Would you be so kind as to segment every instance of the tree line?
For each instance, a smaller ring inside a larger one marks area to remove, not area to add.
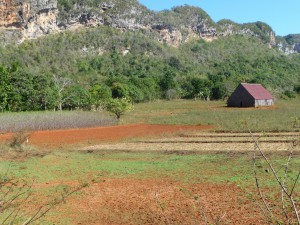
[[[13,112],[22,111],[61,110],[101,110],[111,106],[112,102],[116,99],[126,99],[133,103],[145,102],[163,98],[171,100],[177,98],[201,98],[206,100],[213,99],[219,99],[226,96],[227,92],[225,86],[219,81],[215,82],[210,80],[197,77],[187,77],[183,79],[176,79],[176,74],[171,68],[166,67],[161,75],[157,77],[141,77],[132,75],[128,76],[122,75],[113,75],[105,79],[92,80],[80,82],[67,76],[52,74],[35,75],[22,70],[17,64],[10,66],[0,66],[0,109],[2,112],[9,111]]]
[[[278,97],[292,97],[299,92],[300,76],[300,55],[287,56],[274,49],[270,49],[263,43],[254,37],[234,36],[221,38],[212,42],[206,42],[202,40],[196,40],[183,44],[178,48],[173,48],[159,42],[140,32],[123,32],[107,27],[100,27],[76,32],[66,32],[48,36],[35,40],[26,41],[20,45],[0,47],[0,111],[65,110],[72,110],[76,109],[87,110],[100,110],[108,107],[108,103],[118,99],[126,99],[134,103],[152,101],[156,99],[171,99],[180,98],[209,100],[226,99],[240,82],[260,83]]]

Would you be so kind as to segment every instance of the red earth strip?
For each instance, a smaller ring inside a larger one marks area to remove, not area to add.
[[[101,142],[109,142],[118,141],[124,139],[136,138],[140,137],[151,136],[156,136],[164,134],[169,134],[178,132],[183,131],[196,131],[212,129],[214,126],[200,126],[178,125],[163,125],[141,124],[131,124],[129,125],[124,125],[104,127],[84,128],[77,129],[59,130],[37,131],[31,133],[29,137],[29,144],[42,147],[56,147],[66,145],[82,143]],[[14,134],[9,133],[0,135],[0,141],[9,140]]]

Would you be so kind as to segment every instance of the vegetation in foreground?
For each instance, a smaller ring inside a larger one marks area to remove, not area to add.
[[[115,221],[133,223],[145,222],[149,217],[149,212],[141,209],[136,217],[136,212],[118,206],[118,213],[112,205],[104,207],[98,207],[95,216],[93,211],[89,211],[83,218],[74,216],[79,213],[71,206],[85,207],[80,204],[88,197],[92,196],[97,185],[109,186],[114,179],[118,183],[125,180],[143,186],[146,181],[168,182],[177,191],[184,194],[184,199],[192,199],[193,204],[197,201],[201,202],[205,196],[197,194],[194,188],[206,184],[225,187],[238,188],[239,194],[236,198],[235,206],[243,205],[246,200],[253,208],[259,203],[253,173],[252,154],[227,153],[217,154],[186,154],[182,152],[170,154],[160,152],[152,153],[143,152],[135,153],[126,152],[122,153],[102,152],[55,152],[48,154],[44,153],[40,154],[38,149],[29,148],[12,155],[15,160],[8,160],[7,151],[2,151],[3,156],[0,165],[0,170],[4,175],[8,170],[10,176],[30,182],[34,179],[33,191],[34,207],[38,207],[66,190],[70,190],[75,185],[90,183],[90,186],[78,192],[63,205],[55,207],[45,218],[44,224],[50,223],[58,217],[60,224],[67,224],[79,222],[87,223],[91,221],[91,217],[95,222],[97,213],[105,216],[109,212],[111,222]],[[135,123],[140,122],[170,124],[216,124],[216,130],[239,131],[246,130],[248,126],[254,131],[277,131],[282,130],[299,131],[299,98],[291,100],[277,101],[276,108],[240,109],[227,108],[224,101],[213,101],[209,102],[190,100],[158,101],[147,103],[136,104],[133,112],[124,116],[121,121],[125,123]],[[260,179],[266,198],[272,205],[278,202],[281,191],[265,163],[257,158],[257,173]],[[284,177],[285,160],[288,156],[288,152],[268,155],[276,168],[280,177]],[[285,184],[289,187],[293,184],[293,179],[297,174],[300,163],[297,153],[290,162],[287,177],[290,181]],[[175,203],[165,199],[157,199],[160,203],[157,207],[161,213],[157,215],[153,213],[150,219],[161,216],[162,212],[168,212],[168,208]],[[195,213],[201,213],[202,208],[185,213],[186,218],[193,218]],[[299,203],[299,185],[295,185],[295,201]],[[32,113],[9,113],[1,115],[28,116]],[[280,207],[272,206],[273,212],[281,218]],[[125,206],[129,204],[128,196],[121,201]],[[103,192],[94,197],[102,199]],[[166,214],[169,218],[174,219],[174,214]],[[176,221],[182,221],[185,217],[178,217]],[[62,112],[66,115],[78,112]],[[42,116],[43,112],[31,114]],[[83,115],[90,112],[79,112]],[[29,158],[27,156],[39,156]],[[156,193],[155,187],[152,191]],[[34,150],[34,154],[29,153]]]
[[[62,152],[55,152],[41,158],[37,157],[12,162],[2,160],[0,163],[1,172],[9,170],[9,174],[17,178],[24,178],[30,180],[34,179],[36,188],[33,188],[37,197],[35,205],[43,204],[47,196],[55,195],[57,191],[72,187],[73,183],[90,183],[91,187],[87,187],[87,192],[78,192],[72,202],[79,205],[83,199],[92,194],[89,189],[98,184],[113,179],[130,179],[138,181],[141,183],[146,180],[156,180],[176,182],[177,189],[181,189],[185,193],[187,190],[182,189],[186,184],[192,187],[198,184],[229,185],[239,186],[243,191],[243,196],[237,196],[241,199],[245,198],[253,202],[257,197],[253,172],[252,154],[241,154],[193,155],[185,155],[157,153],[110,153],[100,152],[100,154],[94,153]],[[281,189],[277,189],[277,184],[270,173],[266,172],[267,166],[262,160],[258,162],[258,175],[261,179],[261,184],[265,191],[266,198],[271,201],[276,201]],[[75,223],[79,221],[71,221],[74,219],[71,205],[67,202],[60,211],[54,209],[45,219],[49,221],[55,217],[64,218],[60,224]],[[117,212],[112,209],[100,205],[99,210],[104,213],[108,209],[113,217],[122,222],[122,218],[126,220],[131,214],[130,223],[136,223],[133,212]],[[284,158],[288,156],[288,152],[285,156],[281,155],[272,155],[272,161],[274,166],[279,169],[279,175],[283,176],[284,171],[280,169],[285,162]],[[295,156],[290,163],[288,177],[296,177],[300,163],[299,156]],[[147,218],[147,210],[144,210],[145,215],[140,214],[138,219]],[[129,195],[127,200],[122,199],[125,205],[131,200]],[[300,193],[299,185],[297,185],[294,193]],[[94,218],[95,215],[90,215],[88,211],[85,217]],[[170,207],[168,202],[164,202],[164,207]],[[281,210],[274,207],[275,212]],[[188,198],[193,196],[193,191]],[[188,218],[194,215],[187,215]],[[296,200],[299,200],[297,195]]]

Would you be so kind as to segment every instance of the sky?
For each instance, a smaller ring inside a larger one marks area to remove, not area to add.
[[[166,9],[170,9],[175,6],[187,4],[187,5],[198,6],[208,13],[212,19],[216,22],[222,19],[229,19],[238,23],[244,23],[260,21],[264,22],[271,26],[277,35],[284,36],[290,34],[300,34],[300,0],[224,0],[139,0],[140,3],[152,10],[158,11]]]

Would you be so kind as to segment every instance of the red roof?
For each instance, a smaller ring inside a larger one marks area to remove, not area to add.
[[[254,84],[242,83],[241,85],[247,90],[249,94],[250,94],[256,99],[274,99],[274,97],[260,84]]]

